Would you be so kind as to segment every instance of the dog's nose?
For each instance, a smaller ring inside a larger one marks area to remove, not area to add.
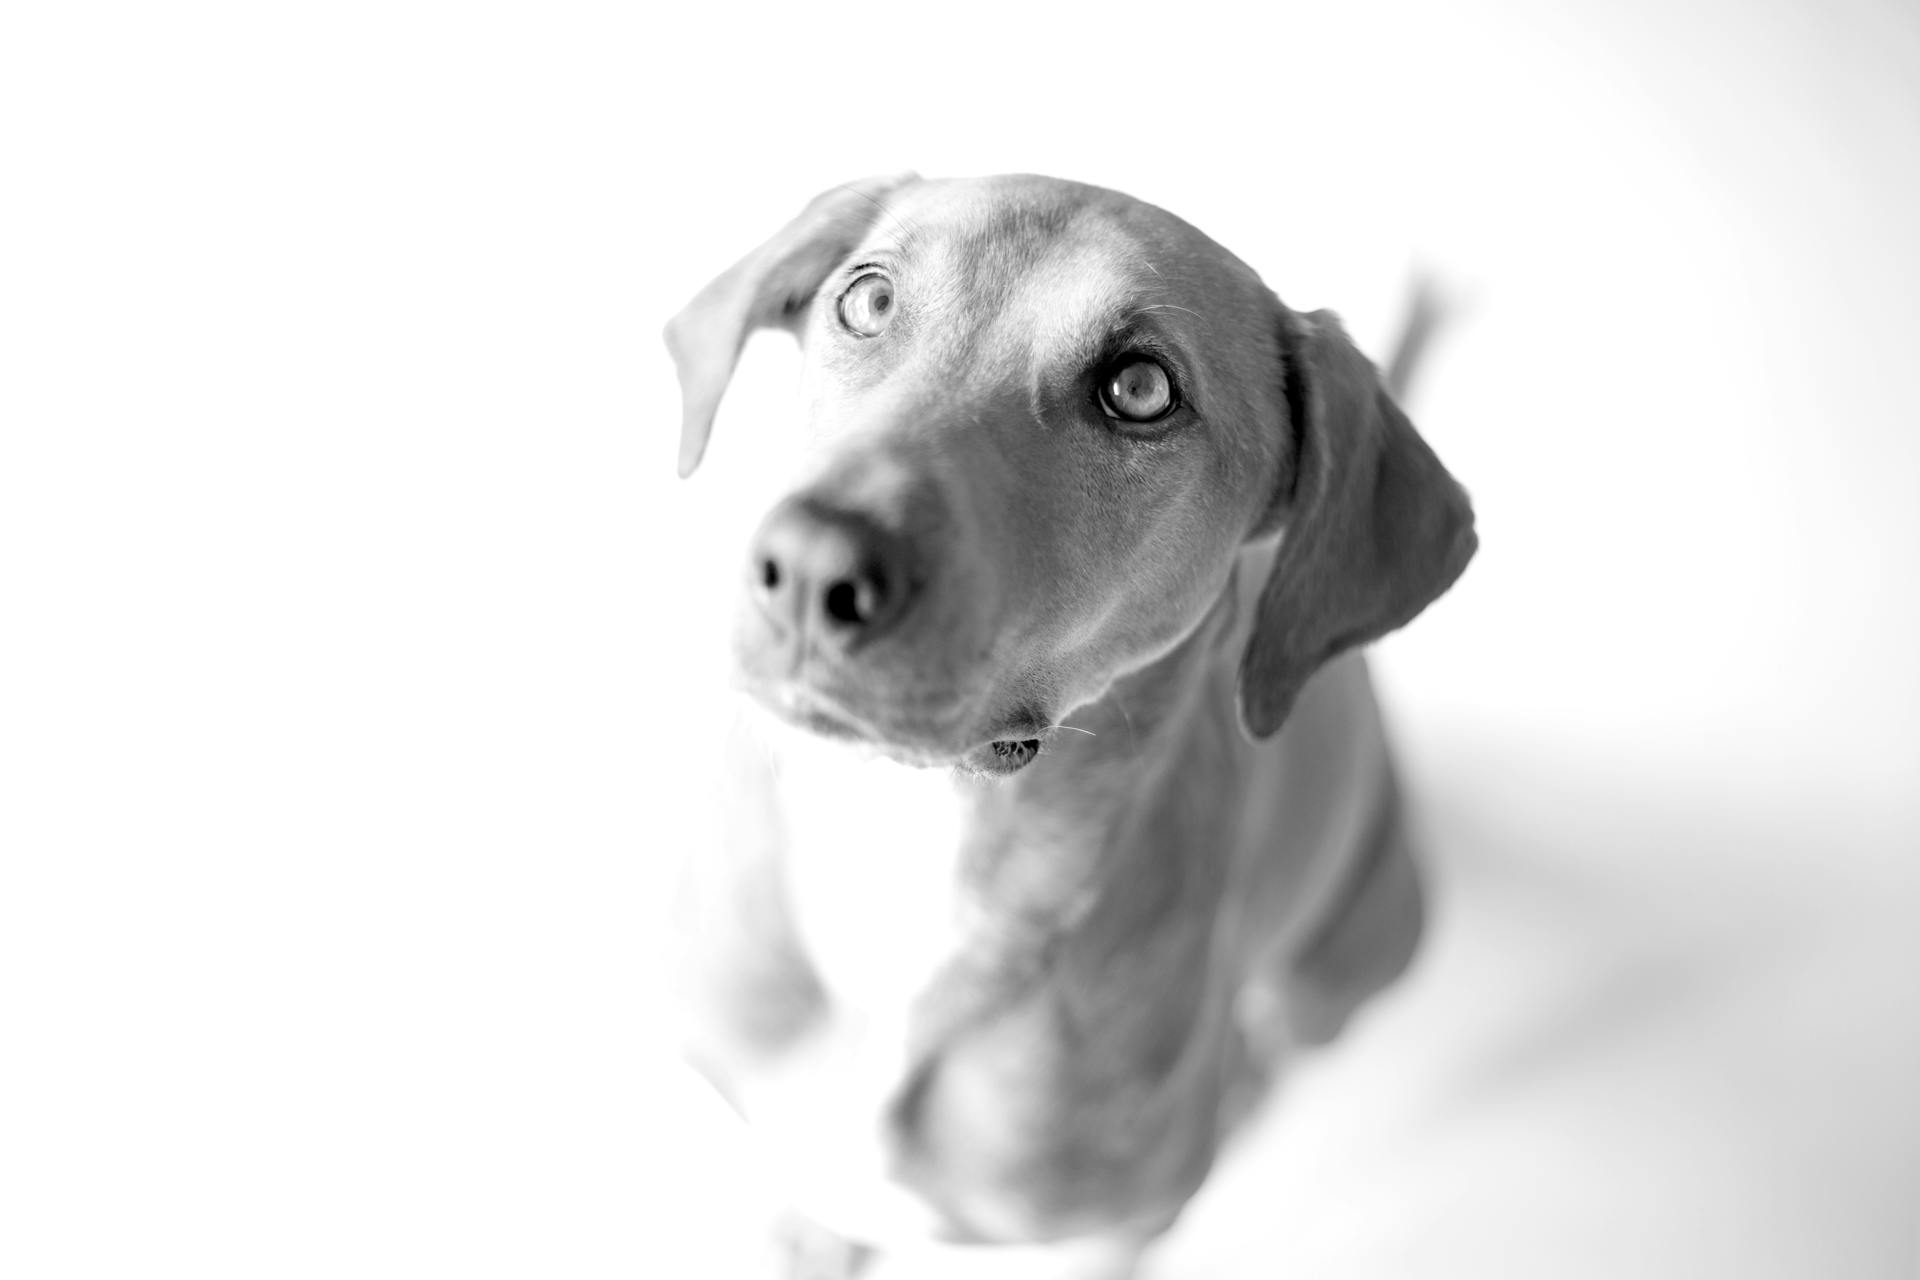
[[[871,640],[897,624],[906,610],[912,590],[908,553],[904,541],[865,518],[804,497],[786,501],[766,518],[752,542],[750,587],[763,611],[794,629],[795,634],[809,633],[820,640],[846,647]]]

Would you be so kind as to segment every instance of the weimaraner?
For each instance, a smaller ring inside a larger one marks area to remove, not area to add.
[[[696,861],[684,906],[685,1050],[791,1173],[795,1211],[778,1268],[786,1275],[858,1275],[917,1239],[985,1245],[1069,1241],[1116,1276],[1173,1221],[1287,1052],[1332,1037],[1358,1005],[1402,973],[1421,933],[1423,903],[1369,678],[1356,647],[1406,623],[1455,582],[1477,547],[1469,503],[1330,313],[1289,311],[1246,265],[1179,218],[1113,191],[1031,175],[937,182],[907,175],[838,186],[703,290],[666,328],[685,398],[679,470],[695,468],[749,331],[779,325],[801,336],[810,463],[753,534],[743,561],[734,657],[748,707],[725,755],[726,839]]]

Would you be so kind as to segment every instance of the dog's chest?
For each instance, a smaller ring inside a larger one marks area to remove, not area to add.
[[[920,770],[829,749],[790,752],[782,761],[777,781],[784,829],[782,842],[787,898],[795,929],[818,976],[839,1010],[868,1019],[901,1016],[963,947],[967,909],[961,880],[962,802],[953,779],[943,771]]]
[[[967,905],[960,887],[961,801],[951,777],[939,771],[914,770],[824,747],[782,753],[775,777],[782,823],[781,865],[788,916],[807,962],[827,994],[827,1009],[812,1030],[746,1079],[739,1101],[776,1166],[785,1166],[798,1208],[855,1238],[914,1237],[930,1231],[933,1218],[925,1205],[893,1182],[897,1153],[892,1113],[914,1070],[913,1017],[918,1003],[967,945]]]

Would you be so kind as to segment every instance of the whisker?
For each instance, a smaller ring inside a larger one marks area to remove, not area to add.
[[[1139,745],[1137,733],[1133,725],[1130,715],[1116,692],[1112,696],[1113,703],[1120,714],[1129,736],[1129,744],[1137,753]]]
[[[917,228],[906,219],[902,217],[886,202],[871,194],[857,189],[851,183],[840,184],[843,189],[850,190],[876,207],[882,214],[891,219],[899,227],[902,241],[917,239]]]

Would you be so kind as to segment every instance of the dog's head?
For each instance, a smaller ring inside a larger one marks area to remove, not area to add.
[[[797,219],[702,291],[666,329],[685,395],[679,469],[696,467],[738,353],[753,328],[787,326],[805,345],[804,410],[817,445],[810,470],[766,517],[747,553],[736,657],[747,689],[780,715],[823,733],[866,739],[902,759],[1003,772],[1027,762],[1032,740],[1191,633],[1221,593],[1241,544],[1281,531],[1282,541],[1240,666],[1240,719],[1256,739],[1277,730],[1305,679],[1329,657],[1404,624],[1457,578],[1476,546],[1468,500],[1383,390],[1374,371],[1327,313],[1293,314],[1237,259],[1175,216],[1113,192],[1034,176],[933,183],[908,176],[850,184],[820,195]]]

